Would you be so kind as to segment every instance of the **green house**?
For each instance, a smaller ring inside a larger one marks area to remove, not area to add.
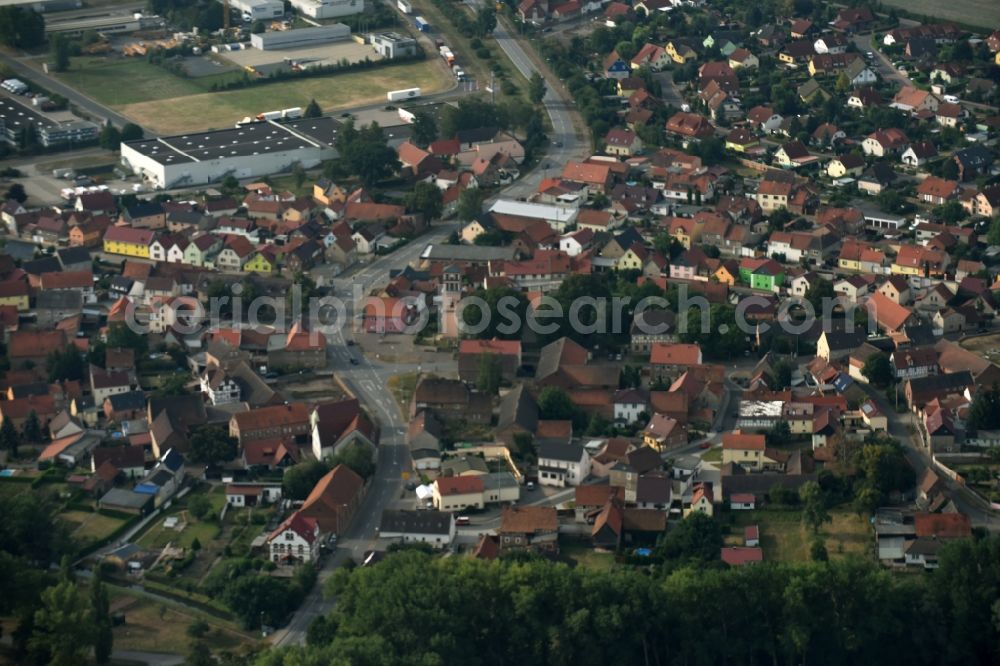
[[[740,280],[755,290],[770,291],[776,291],[785,281],[784,269],[775,259],[744,259],[741,263],[739,268]]]

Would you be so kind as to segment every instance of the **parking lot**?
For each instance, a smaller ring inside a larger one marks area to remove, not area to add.
[[[366,59],[380,60],[381,56],[369,45],[361,44],[351,40],[305,48],[293,48],[262,51],[254,48],[220,53],[216,57],[231,62],[241,68],[250,67],[257,69],[269,70],[287,68],[291,62],[295,62],[312,66],[327,66],[340,63],[345,60],[350,63],[360,62]]]

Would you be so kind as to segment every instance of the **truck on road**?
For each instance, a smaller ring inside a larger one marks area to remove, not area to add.
[[[419,98],[421,95],[421,88],[411,88],[409,89],[405,89],[390,91],[387,94],[388,101],[398,101]]]
[[[416,16],[415,21],[416,27],[423,32],[429,32],[431,27],[429,23],[425,18],[421,16]]]

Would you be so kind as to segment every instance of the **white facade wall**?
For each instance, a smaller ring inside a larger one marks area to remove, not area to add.
[[[290,0],[293,7],[297,12],[313,18],[322,19],[358,14],[364,11],[364,0]]]
[[[174,164],[164,164],[133,149],[123,142],[121,148],[122,160],[147,179],[158,189],[166,189],[184,179],[183,185],[207,184],[220,181],[227,175],[232,174],[238,179],[262,177],[288,170],[298,161],[306,169],[317,166],[324,160],[333,158],[336,154],[335,150],[317,146],[253,155],[235,156],[203,161]]]

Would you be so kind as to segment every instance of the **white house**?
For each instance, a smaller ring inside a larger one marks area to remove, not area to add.
[[[226,501],[229,506],[236,508],[240,508],[264,504],[272,504],[280,500],[282,496],[282,488],[280,483],[269,483],[265,484],[253,483],[230,483],[225,486]]]
[[[271,561],[276,563],[293,564],[298,564],[315,560],[319,554],[321,541],[319,525],[314,518],[307,517],[296,511],[267,537],[268,550]]]
[[[454,514],[449,512],[408,510],[383,510],[378,536],[384,539],[399,539],[403,544],[418,543],[425,543],[439,549],[447,548],[454,541],[456,530]]]
[[[648,394],[641,389],[624,389],[616,392],[614,396],[614,420],[626,423],[634,423],[640,421],[642,413],[648,413]]]
[[[200,391],[207,396],[212,405],[216,406],[236,403],[240,401],[241,391],[239,384],[222,369],[217,367],[209,367],[199,377]]]
[[[543,442],[538,445],[539,484],[560,487],[579,485],[590,474],[591,466],[590,456],[582,445],[573,443],[551,442]]]

